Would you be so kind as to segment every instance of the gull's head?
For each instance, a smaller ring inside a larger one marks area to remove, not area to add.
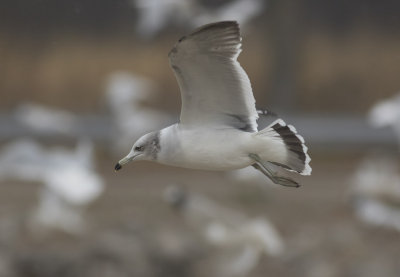
[[[158,154],[160,150],[160,132],[158,131],[156,132],[152,132],[145,135],[138,139],[134,144],[131,150],[128,155],[119,161],[115,166],[115,172],[121,169],[123,165],[133,161],[146,160],[156,160]]]

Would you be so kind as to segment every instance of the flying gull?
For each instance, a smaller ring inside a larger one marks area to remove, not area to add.
[[[271,179],[274,183],[286,186],[298,187],[299,183],[289,178],[277,175],[273,168],[277,165],[289,171],[293,171],[303,175],[311,175],[310,159],[303,139],[292,125],[287,125],[281,118],[275,121],[263,130],[258,131],[257,126],[258,113],[255,107],[255,102],[249,78],[236,59],[241,51],[241,38],[238,23],[234,21],[223,21],[205,25],[180,39],[169,53],[169,61],[180,87],[182,102],[180,122],[160,130],[146,134],[136,141],[128,155],[119,161],[115,166],[115,170],[120,170],[127,162],[143,160],[153,161],[163,164],[186,168],[208,170],[231,170],[253,166]]]

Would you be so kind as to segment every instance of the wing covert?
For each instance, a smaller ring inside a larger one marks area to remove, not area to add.
[[[170,64],[174,72],[181,91],[182,105],[180,120],[182,124],[227,126],[252,132],[257,131],[257,122],[258,114],[255,107],[255,101],[248,76],[240,65],[237,58],[241,50],[241,38],[238,24],[234,21],[225,21],[209,24],[201,27],[190,34],[181,38],[169,53]]]

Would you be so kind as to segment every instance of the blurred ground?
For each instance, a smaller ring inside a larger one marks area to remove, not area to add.
[[[117,174],[113,172],[110,158],[99,154],[99,169],[108,184],[105,194],[88,210],[89,233],[77,239],[61,233],[54,233],[47,240],[31,237],[24,228],[24,220],[36,202],[37,184],[7,182],[0,185],[1,232],[0,251],[4,263],[11,272],[6,276],[133,276],[201,276],[206,275],[208,267],[204,267],[217,250],[205,245],[194,230],[190,229],[180,216],[162,200],[163,191],[169,184],[178,184],[189,190],[203,193],[224,205],[239,209],[250,216],[267,216],[282,234],[287,247],[283,257],[276,258],[263,256],[262,260],[250,276],[397,276],[400,271],[398,260],[400,246],[397,232],[368,226],[356,220],[352,213],[347,193],[349,178],[359,160],[358,156],[313,156],[313,173],[311,177],[301,179],[303,186],[298,189],[282,188],[267,184],[263,188],[252,184],[242,184],[230,181],[221,173],[184,170],[144,163],[127,167]]]

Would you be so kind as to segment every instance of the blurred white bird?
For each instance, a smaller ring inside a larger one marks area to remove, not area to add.
[[[85,230],[85,222],[83,216],[84,210],[87,205],[99,197],[104,188],[103,179],[92,169],[93,159],[93,146],[91,142],[86,140],[80,141],[75,151],[72,151],[61,148],[56,148],[48,150],[31,140],[19,140],[3,147],[0,153],[0,179],[12,179],[35,182],[42,182],[44,185],[40,193],[38,206],[32,215],[31,221],[34,231],[47,231],[53,229],[57,229],[72,233],[79,233]]]
[[[353,202],[356,216],[366,223],[393,229],[400,231],[400,175],[398,169],[398,160],[393,158],[372,156],[363,160],[352,177],[351,182],[351,194],[353,197]]]
[[[64,110],[52,108],[32,103],[24,103],[17,107],[14,112],[14,116],[18,122],[24,126],[32,131],[43,134],[53,134],[53,133],[72,136],[76,133],[76,127],[79,121],[78,117],[70,112]]]
[[[378,128],[383,127],[391,127],[394,131],[397,137],[400,148],[400,93],[391,98],[386,100],[381,101],[374,105],[370,111],[368,115],[368,119],[371,125]]]
[[[206,24],[210,22],[222,21],[227,20],[235,20],[245,29],[249,21],[261,14],[264,8],[265,4],[265,0],[235,0],[227,3],[221,6],[216,9],[212,9],[204,10],[204,12],[200,13],[192,19],[192,25],[193,27]]]
[[[282,238],[272,224],[266,218],[259,218],[251,219],[247,218],[239,212],[225,208],[213,201],[197,194],[186,194],[183,190],[176,187],[168,187],[165,192],[164,197],[167,202],[178,209],[183,215],[186,220],[212,245],[225,249],[230,253],[235,252],[234,258],[221,267],[224,276],[239,276],[246,275],[257,265],[260,258],[263,254],[274,256],[278,256],[283,253],[284,245]]]
[[[139,35],[146,39],[152,38],[171,25],[193,28],[211,22],[227,20],[237,20],[244,29],[247,23],[262,12],[266,1],[260,0],[233,0],[218,6],[206,6],[203,2],[196,0],[132,0],[132,4],[138,11],[139,18],[136,30]]]
[[[125,72],[117,72],[108,77],[107,81],[106,94],[106,100],[112,114],[113,125],[117,127],[118,136],[114,136],[118,139],[112,143],[112,147],[114,152],[119,155],[122,151],[126,151],[126,148],[130,147],[133,142],[144,133],[156,130],[168,124],[173,121],[168,114],[144,106],[142,101],[149,100],[156,95],[152,94],[156,86],[151,80]]]
[[[136,32],[143,38],[148,39],[152,38],[165,28],[172,24],[179,25],[184,25],[196,11],[198,8],[196,0],[132,0],[132,4],[138,11],[138,20],[136,28]]]
[[[381,201],[376,200],[372,198],[371,199],[367,198],[368,199],[356,199],[355,206],[355,211],[357,216],[363,221],[369,224],[383,227],[396,230],[400,232],[400,212],[398,208],[392,207],[388,205]]]
[[[132,112],[127,108],[136,108],[140,105],[140,101],[144,101],[150,99],[155,96],[152,93],[155,88],[155,84],[150,79],[127,72],[114,72],[108,77],[106,85],[106,99],[111,108],[113,112],[122,116],[127,112]]]
[[[351,180],[351,193],[353,197],[353,202],[356,215],[363,221],[369,224],[395,229],[400,231],[400,186],[399,160],[393,157],[373,155],[364,159],[357,168]],[[373,106],[368,115],[368,121],[374,128],[390,127],[395,131],[400,147],[400,94],[389,99],[379,102]]]

